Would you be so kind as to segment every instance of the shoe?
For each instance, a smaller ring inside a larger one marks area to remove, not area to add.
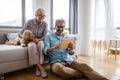
[[[35,74],[37,75],[35,76],[40,76],[41,73],[40,72],[37,67]]]
[[[47,78],[48,75],[46,71],[42,72],[41,73],[41,77],[46,78]]]

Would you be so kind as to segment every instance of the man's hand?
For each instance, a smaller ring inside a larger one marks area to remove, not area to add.
[[[69,47],[68,49],[69,53],[71,56],[74,52],[73,48],[72,51]]]
[[[57,43],[54,47],[54,49],[58,49],[60,46],[60,42],[58,45]]]
[[[55,44],[57,45],[51,47],[47,49],[47,53],[51,54],[50,53],[55,49],[58,49],[60,46],[60,42],[59,44]]]
[[[71,42],[68,44],[68,49],[69,47],[72,51],[74,49],[74,45],[73,42]]]
[[[68,45],[68,50],[71,55],[74,53],[74,45],[71,41]]]

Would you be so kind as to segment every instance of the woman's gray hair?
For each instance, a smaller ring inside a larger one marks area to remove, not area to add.
[[[55,22],[55,24],[56,26],[58,22],[62,22],[65,23],[65,20],[63,19],[57,19]]]
[[[35,16],[44,15],[45,17],[46,13],[45,10],[41,8],[38,8],[35,12]]]

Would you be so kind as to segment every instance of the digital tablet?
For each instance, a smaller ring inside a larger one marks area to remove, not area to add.
[[[66,39],[63,39],[61,43],[60,42],[60,47],[58,48],[63,49],[64,49],[68,47],[68,45],[70,42],[74,43],[75,39],[76,38],[70,38]]]

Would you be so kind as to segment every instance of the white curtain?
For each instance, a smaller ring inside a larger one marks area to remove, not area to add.
[[[116,36],[114,35],[117,35],[116,32],[113,20],[114,15],[113,17],[113,0],[104,0],[105,2],[105,14],[106,12],[105,17],[106,21],[105,28],[105,39],[108,40],[114,39]]]
[[[78,13],[79,11],[78,16],[78,24],[79,28],[80,42],[80,55],[85,56],[90,56],[91,54],[91,40],[92,36],[91,38],[92,30],[94,28],[92,28],[94,25],[94,0],[78,0],[79,4]]]
[[[95,22],[94,31],[95,35],[94,33],[94,39],[92,40],[98,40],[96,41],[100,40],[104,40],[105,38],[105,13],[104,0],[95,0]]]
[[[113,13],[113,6],[112,1],[114,0],[95,0],[95,28],[94,26],[95,30],[94,28],[95,32],[94,30],[95,33],[94,38],[97,40],[110,40],[114,38],[115,38],[116,32],[113,22],[113,16],[114,18]]]

